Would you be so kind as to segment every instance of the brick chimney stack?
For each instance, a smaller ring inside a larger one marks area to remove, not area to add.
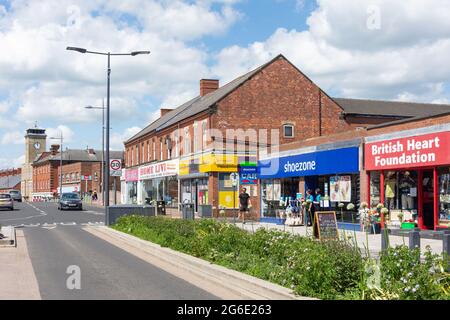
[[[60,147],[60,145],[54,144],[55,145],[51,145],[50,151],[52,155],[56,155],[59,151]]]
[[[210,93],[218,89],[219,87],[219,80],[209,79],[201,79],[200,82],[200,96],[202,96],[202,97],[209,93]]]

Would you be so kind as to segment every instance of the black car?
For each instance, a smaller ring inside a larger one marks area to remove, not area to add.
[[[58,210],[71,209],[83,210],[82,209],[82,201],[77,193],[63,193],[59,201],[58,208]]]

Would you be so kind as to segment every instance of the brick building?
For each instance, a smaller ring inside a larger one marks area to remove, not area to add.
[[[0,170],[0,193],[7,193],[12,190],[22,191],[21,190],[21,168],[11,168],[13,169],[8,169]]]
[[[89,193],[95,190],[101,197],[101,171],[102,151],[91,149],[86,149],[82,150],[76,149],[67,149],[62,152],[62,192],[77,192],[81,194]],[[52,198],[60,192],[61,154],[59,145],[52,145],[49,152],[46,151],[38,155],[32,165],[33,169],[33,187],[32,200],[36,200]],[[111,151],[110,154],[111,159],[123,159],[123,151]],[[120,179],[116,178],[117,191],[120,192]],[[110,179],[110,186],[109,190],[113,190],[114,179]]]
[[[309,139],[324,137],[325,142],[332,135],[341,133],[345,136],[350,131],[362,130],[371,125],[401,120],[423,115],[422,109],[405,104],[382,101],[331,98],[283,56],[279,55],[269,62],[221,87],[217,80],[206,79],[200,80],[200,95],[174,109],[161,109],[161,117],[125,142],[125,158],[126,170],[123,177],[124,202],[142,203],[152,200],[163,200],[176,212],[180,203],[192,202],[199,213],[204,205],[212,206],[216,214],[220,207],[231,208],[238,202],[229,178],[231,172],[237,172],[239,164],[256,162],[259,157],[272,153],[282,144],[302,144]],[[248,187],[256,213],[260,211],[260,191],[258,185]],[[448,110],[448,106],[435,105],[426,107],[438,113]]]

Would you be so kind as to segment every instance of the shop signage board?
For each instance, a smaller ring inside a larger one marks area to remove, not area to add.
[[[260,179],[307,176],[331,174],[352,173],[359,172],[359,147],[350,147],[338,149],[308,153],[265,160],[258,161],[258,170]]]
[[[365,170],[380,170],[406,168],[414,168],[428,166],[446,165],[450,163],[450,132],[441,132],[398,139],[387,140],[365,144]]]
[[[92,176],[88,175],[81,175],[81,181],[90,181],[92,180]]]
[[[315,228],[314,233],[316,237],[320,240],[333,240],[339,238],[337,222],[336,216],[336,212],[332,211],[327,211],[319,212],[319,211],[315,213]]]
[[[139,168],[139,180],[146,180],[161,177],[170,176],[174,176],[178,174],[179,164],[179,160],[172,160],[148,165]]]
[[[139,180],[139,173],[138,169],[126,169],[125,172],[125,181],[128,182],[135,182]]]
[[[240,166],[239,168],[239,172],[240,184],[243,185],[253,185],[257,184],[258,180],[258,176],[257,172],[258,170],[256,166]]]

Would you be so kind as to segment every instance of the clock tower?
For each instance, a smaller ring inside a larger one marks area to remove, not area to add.
[[[26,131],[25,140],[25,161],[22,168],[22,172],[21,191],[22,195],[26,200],[30,200],[30,197],[33,190],[33,173],[32,166],[33,162],[38,155],[46,151],[46,138],[45,129],[40,129],[36,127]]]

